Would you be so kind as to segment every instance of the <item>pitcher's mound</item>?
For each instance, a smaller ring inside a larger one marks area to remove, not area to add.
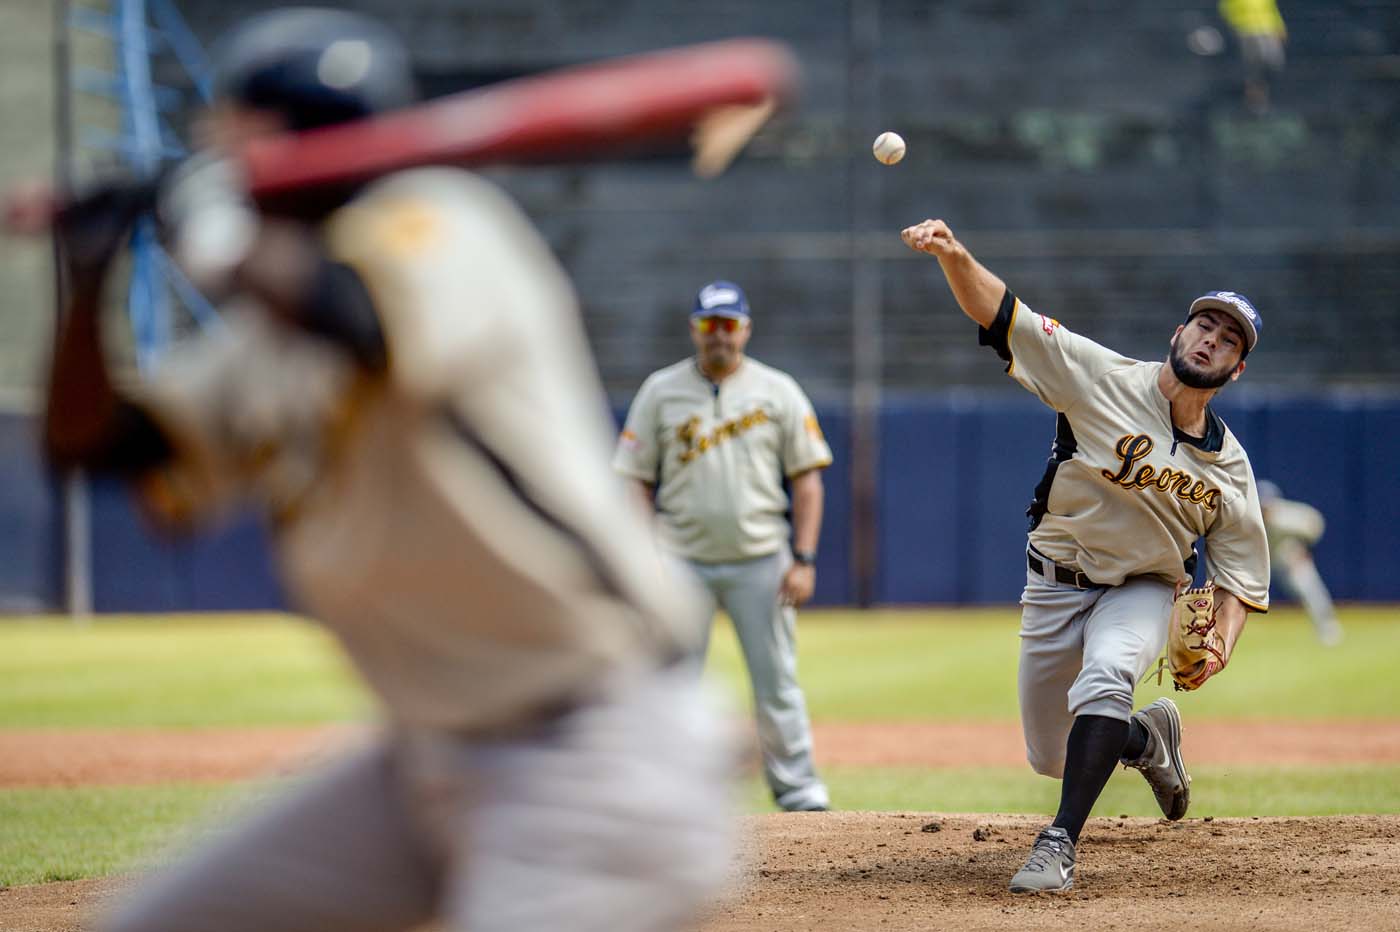
[[[867,930],[881,932],[945,929],[1063,932],[1067,929],[1119,929],[1125,932],[1264,929],[1274,932],[1400,928],[1400,816],[1185,820],[1179,823],[1141,819],[1093,819],[1081,837],[1074,890],[1062,894],[1012,895],[1006,884],[1026,858],[1042,817],[835,812],[754,816],[746,819],[746,851],[735,873],[735,895],[702,923],[703,932],[810,930]]]

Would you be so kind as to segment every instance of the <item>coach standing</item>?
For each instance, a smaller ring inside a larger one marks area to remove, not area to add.
[[[766,780],[778,806],[789,811],[820,811],[829,807],[829,793],[814,769],[810,723],[796,673],[795,608],[811,598],[815,582],[815,559],[823,508],[822,470],[832,459],[809,400],[791,376],[743,355],[752,331],[748,302],[740,286],[718,280],[701,289],[690,317],[690,330],[697,354],[648,376],[634,400],[614,458],[615,469],[639,483],[655,505],[665,545],[688,563],[734,623],[750,675]],[[788,524],[789,499],[782,484],[790,483],[792,526]]]

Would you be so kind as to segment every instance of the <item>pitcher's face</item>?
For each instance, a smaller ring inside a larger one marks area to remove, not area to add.
[[[1240,324],[1223,312],[1207,309],[1198,313],[1177,329],[1172,339],[1169,360],[1173,372],[1181,382],[1191,388],[1204,389],[1218,388],[1238,377],[1244,368],[1243,354],[1247,342]]]

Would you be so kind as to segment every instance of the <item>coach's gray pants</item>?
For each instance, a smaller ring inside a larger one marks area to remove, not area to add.
[[[797,679],[796,612],[792,607],[779,605],[779,588],[792,559],[785,550],[768,556],[736,563],[689,563],[717,604],[731,617],[744,655],[752,686],[758,734],[766,781],[779,807],[790,810],[829,806],[829,793],[815,771],[810,724],[803,693]],[[700,647],[702,656],[708,645],[708,627]]]
[[[690,669],[678,668],[660,677],[630,684],[610,701],[580,708],[525,735],[473,740],[439,732],[394,733],[303,784],[249,822],[216,833],[207,845],[160,872],[98,927],[105,932],[367,932],[415,928],[436,916],[442,929],[484,932],[659,930],[677,928],[722,886],[730,863],[730,754]]]
[[[1174,587],[1157,579],[1136,576],[1113,588],[1085,590],[1053,583],[1029,571],[1022,598],[1021,643],[1018,679],[1021,714],[1028,761],[1037,773],[1062,778],[1068,737],[1075,716],[1087,714],[1129,720],[1133,711],[1134,686],[1160,655],[1166,641]]]

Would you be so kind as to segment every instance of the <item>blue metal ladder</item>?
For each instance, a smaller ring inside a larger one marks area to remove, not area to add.
[[[140,178],[154,174],[166,161],[182,159],[188,150],[168,126],[166,115],[182,108],[183,96],[179,90],[154,83],[153,66],[158,56],[173,55],[202,101],[209,101],[211,90],[210,67],[204,50],[171,0],[109,0],[104,10],[88,5],[70,5],[64,27],[100,36],[111,44],[114,67],[111,73],[82,65],[67,76],[73,90],[111,100],[120,112],[119,133],[91,125],[77,126],[76,149],[115,155],[126,168]],[[188,280],[156,240],[154,219],[147,217],[138,221],[131,238],[131,273],[126,304],[139,367],[146,371],[168,347],[174,332],[175,299],[201,328],[218,324],[218,313]]]
[[[162,55],[173,55],[196,92],[206,103],[211,95],[210,68],[204,51],[171,0],[57,0],[55,11],[57,182],[71,184],[75,165],[113,156],[135,177],[151,176],[166,161],[182,158],[187,150],[168,126],[165,115],[179,109],[184,101],[180,91],[154,83],[153,66]],[[127,294],[127,309],[138,368],[148,370],[167,348],[174,334],[174,297],[201,328],[217,325],[218,315],[206,299],[187,280],[156,240],[154,218],[146,217],[137,222],[130,241],[131,274]],[[93,603],[91,500],[87,477],[78,470],[65,477],[62,496],[64,554],[64,599],[69,615],[79,622],[91,616]],[[118,113],[118,132],[91,125],[73,125],[73,93],[92,95],[114,103]],[[74,32],[93,35],[110,44],[112,71],[72,66],[70,51]]]

